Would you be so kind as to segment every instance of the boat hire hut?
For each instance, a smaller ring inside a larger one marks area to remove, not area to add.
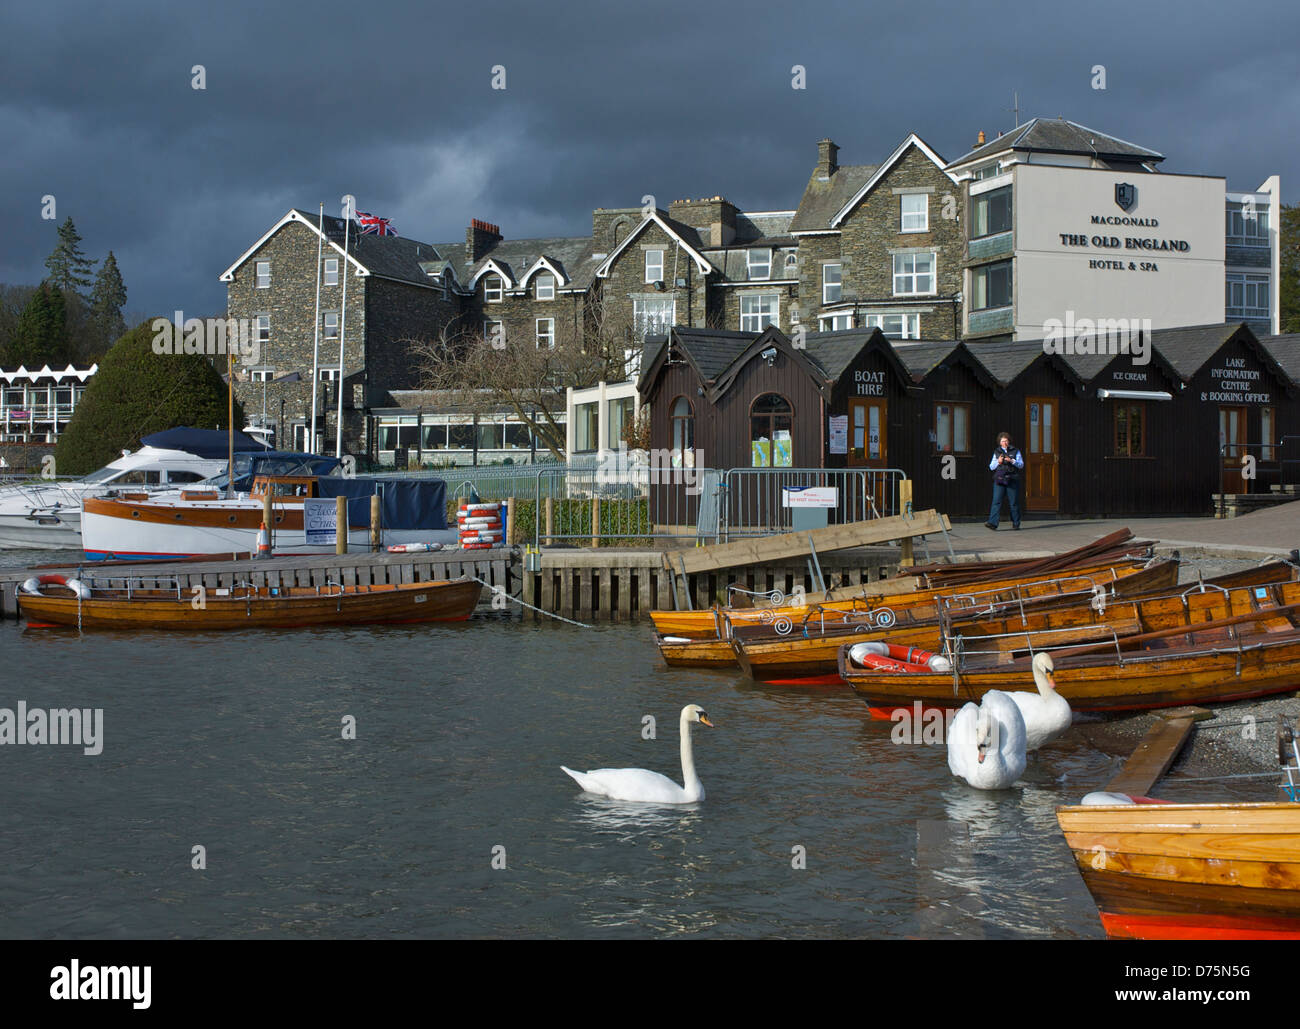
[[[1286,368],[1300,366],[1300,346],[1289,337],[1257,338],[1244,323],[1158,329],[1120,347],[1108,341],[1076,348],[1039,340],[990,343],[889,341],[878,329],[808,334],[801,348],[775,326],[758,333],[682,328],[647,342],[638,389],[651,410],[651,446],[678,465],[712,469],[689,496],[651,502],[657,523],[695,524],[709,494],[725,481],[730,525],[752,518],[754,505],[778,504],[780,484],[832,485],[867,496],[840,500],[831,521],[896,512],[898,478],[912,479],[913,505],[965,518],[987,518],[991,479],[988,464],[998,432],[1008,431],[1023,454],[1022,505],[1028,518],[1211,514],[1221,493],[1256,502],[1300,481],[1300,426],[1296,387]],[[778,492],[759,495],[758,481],[776,485]],[[819,477],[796,469],[831,469]]]

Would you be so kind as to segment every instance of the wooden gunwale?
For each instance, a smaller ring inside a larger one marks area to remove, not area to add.
[[[1118,639],[1109,644],[1088,644],[1054,652],[1056,689],[1078,710],[1130,710],[1242,699],[1295,689],[1300,679],[1300,629],[1296,628],[1299,603],[1203,623],[1169,628]],[[918,700],[936,706],[960,706],[969,700],[978,703],[988,689],[1036,689],[1028,658],[976,670],[957,668],[951,673],[878,673],[848,667],[847,644],[836,657],[839,674],[872,708],[906,706]],[[1164,646],[1181,635],[1188,640],[1185,646]]]
[[[473,613],[483,587],[472,579],[412,583],[330,587],[235,587],[225,596],[212,589],[201,595],[196,588],[178,597],[177,590],[132,590],[128,600],[126,590],[94,590],[90,598],[79,600],[72,591],[53,586],[64,596],[20,594],[21,610],[29,625],[48,624],[92,628],[162,628],[174,630],[226,629],[256,627],[277,628],[348,624],[390,624],[467,620]]]

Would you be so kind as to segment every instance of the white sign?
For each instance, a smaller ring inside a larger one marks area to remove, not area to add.
[[[828,452],[833,455],[846,455],[848,451],[848,415],[829,416]]]
[[[303,515],[306,546],[335,544],[337,536],[336,498],[305,498],[303,504]]]
[[[833,508],[837,505],[838,489],[834,487],[783,487],[782,503],[784,508]]]

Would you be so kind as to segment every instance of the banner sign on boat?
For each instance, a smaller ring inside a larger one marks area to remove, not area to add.
[[[307,546],[327,546],[335,543],[337,534],[336,501],[331,498],[304,498],[303,511],[305,542]]]
[[[782,487],[782,507],[787,508],[833,508],[837,506],[838,487]]]

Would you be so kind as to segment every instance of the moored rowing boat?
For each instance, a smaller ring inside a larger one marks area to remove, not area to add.
[[[1300,803],[1241,803],[1237,804],[1159,804],[1057,807],[1056,816],[1084,881],[1097,904],[1102,924],[1111,937],[1150,939],[1300,939]]]
[[[229,589],[104,589],[72,579],[64,585],[45,583],[21,586],[16,596],[29,625],[114,629],[221,630],[256,627],[267,628],[466,620],[473,614],[482,586],[474,579],[360,586],[296,587],[237,587]]]

